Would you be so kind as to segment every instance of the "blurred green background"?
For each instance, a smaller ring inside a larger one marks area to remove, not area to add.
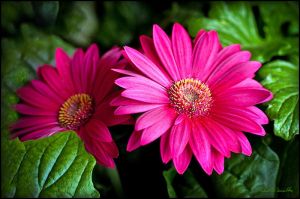
[[[115,198],[134,197],[164,198],[175,197],[299,197],[299,104],[299,2],[286,1],[278,2],[155,2],[151,3],[130,1],[110,2],[59,2],[55,1],[25,2],[1,1],[1,197],[80,197],[84,196],[95,197],[111,197]],[[259,106],[262,110],[266,111],[270,119],[270,124],[264,126],[268,134],[263,138],[247,134],[253,149],[253,155],[249,157],[233,154],[231,158],[225,161],[225,172],[220,176],[215,174],[208,176],[203,172],[197,161],[193,159],[187,172],[182,176],[177,174],[170,163],[166,165],[162,163],[159,152],[159,140],[131,153],[126,153],[126,145],[133,127],[129,126],[117,126],[110,129],[121,153],[116,162],[116,170],[107,169],[95,164],[95,160],[83,151],[80,160],[74,151],[84,148],[73,132],[37,141],[22,143],[18,140],[8,141],[8,125],[17,119],[18,115],[11,109],[11,105],[19,102],[14,91],[36,76],[35,72],[38,66],[46,63],[54,64],[53,58],[56,47],[62,47],[71,55],[76,47],[86,48],[92,43],[97,43],[102,54],[113,46],[129,46],[139,48],[139,36],[145,34],[152,37],[152,24],[159,24],[170,35],[174,21],[184,25],[193,38],[200,29],[217,29],[221,41],[224,46],[239,42],[243,48],[252,52],[252,60],[260,60],[264,65],[255,78],[274,93],[274,98],[271,102]],[[44,149],[47,144],[52,146],[51,151]],[[70,143],[62,148],[61,143]],[[66,157],[61,159],[55,159],[59,156]],[[86,162],[86,166],[82,166],[81,162]]]

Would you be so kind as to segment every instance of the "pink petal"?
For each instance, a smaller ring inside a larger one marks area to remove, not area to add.
[[[42,138],[50,136],[63,130],[63,128],[57,127],[56,125],[56,127],[40,129],[36,130],[21,136],[18,138],[22,141],[33,140]]]
[[[92,44],[88,49],[84,57],[84,64],[82,68],[82,82],[84,85],[86,92],[90,93],[92,90],[93,85],[96,74],[97,66],[99,58],[99,52],[98,48],[96,44]]]
[[[186,31],[179,23],[175,23],[173,27],[172,36],[172,47],[174,55],[175,60],[177,64],[178,68],[181,78],[184,78],[191,75],[192,67],[191,60],[192,62],[192,45],[191,40],[189,35]]]
[[[143,133],[141,139],[141,145],[145,145],[153,141],[165,133],[174,123],[174,121],[176,117],[176,113],[172,110],[173,111],[169,111],[169,115],[166,116],[163,120],[159,121],[155,124],[143,130]]]
[[[19,119],[16,123],[11,126],[12,130],[14,129],[23,128],[34,126],[43,126],[47,125],[52,124],[58,125],[58,122],[56,117],[53,117],[46,116],[42,117],[23,117]]]
[[[86,131],[84,133],[90,134],[89,135],[89,136],[96,140],[97,140],[100,142],[113,142],[112,137],[109,131],[109,130],[105,124],[99,120],[94,119],[90,119],[86,124],[85,127]]]
[[[181,79],[180,74],[178,70],[178,67],[174,58],[174,56],[172,50],[171,42],[168,36],[158,25],[154,25],[153,28],[153,39],[156,51],[157,51],[158,57],[159,55],[161,61],[165,67],[167,71],[175,82]]]
[[[221,75],[219,79],[218,79],[210,85],[210,89],[213,90],[216,88],[219,90],[225,89],[230,87],[238,83],[247,78],[252,78],[254,77],[254,73],[261,67],[261,62],[251,61],[250,62],[246,62],[244,63],[238,64],[229,69]]]
[[[84,53],[82,49],[77,49],[74,54],[71,63],[71,68],[72,78],[75,90],[80,93],[82,93],[85,91],[85,87],[83,83],[83,80],[84,82],[82,75],[83,77],[82,69],[84,65]]]
[[[190,121],[186,121],[187,119],[185,120],[179,124],[172,127],[170,134],[170,147],[171,153],[173,158],[178,157],[184,150],[185,149],[190,137],[191,132]]]
[[[43,82],[39,80],[31,80],[31,82],[30,82],[33,88],[42,95],[54,101],[59,104],[62,104],[64,101],[64,99],[62,98],[53,91],[52,91],[48,85]]]
[[[170,80],[169,74],[166,72],[164,68],[156,51],[154,44],[153,39],[147,36],[143,35],[141,36],[140,37],[140,42],[144,52],[146,56],[147,57],[153,62],[166,77]]]
[[[72,91],[68,90],[66,86],[65,88],[64,85],[66,85],[58,74],[56,69],[51,66],[47,65],[43,65],[45,66],[39,67],[37,72],[39,75],[52,90],[59,96],[61,96],[62,99],[67,99]]]
[[[128,142],[126,150],[130,152],[136,149],[141,146],[140,142],[142,134],[142,132],[134,131],[131,135]]]
[[[13,138],[18,137],[25,136],[27,134],[31,134],[33,132],[39,132],[43,130],[46,130],[54,128],[60,126],[57,124],[53,124],[47,123],[45,124],[40,124],[35,126],[31,126],[26,128],[14,129],[11,131],[11,135]],[[44,132],[47,133],[49,132]]]
[[[184,114],[179,114],[176,119],[174,123],[174,125],[177,125],[181,123],[186,117]]]
[[[211,175],[213,167],[212,162],[211,151],[211,147],[209,141],[209,139],[207,133],[203,127],[199,124],[195,123],[194,122],[193,133],[191,133],[191,137],[189,141],[189,143],[194,154],[197,160],[200,164],[204,171],[209,175]]]
[[[205,83],[207,79],[211,74],[213,72],[216,70],[218,70],[219,65],[225,61],[228,58],[234,54],[240,51],[240,45],[238,44],[235,44],[228,46],[219,51],[215,60],[213,64],[207,71],[204,75],[203,73],[203,80]],[[201,34],[203,35],[199,38],[200,40],[203,36],[204,35],[205,37],[205,34]]]
[[[203,122],[202,126],[205,128],[210,141],[210,142],[214,148],[220,152],[223,156],[228,157],[230,156],[230,152],[227,144],[227,140],[225,138],[222,134],[223,129],[221,129],[217,123],[212,120],[208,118],[206,118]]]
[[[168,132],[167,132],[161,136],[160,147],[160,152],[163,163],[165,163],[165,164],[169,162],[171,158],[171,154],[169,141],[169,137],[170,133]]]
[[[135,88],[131,88],[126,90],[121,93],[122,96],[125,97],[135,100],[142,101],[140,102],[154,103],[167,104],[169,103],[169,99],[167,94],[166,91],[162,91],[155,89],[151,88],[147,88],[147,90],[146,91],[144,87],[140,87],[136,86]]]
[[[250,156],[252,153],[252,149],[250,144],[246,136],[241,132],[238,132],[237,130],[236,135],[240,143],[242,151],[242,153],[248,156]]]
[[[48,98],[44,96],[39,93],[34,89],[30,86],[29,85],[27,86],[21,87],[21,88],[17,90],[17,95],[29,104],[33,105],[32,106],[44,108],[44,107],[48,107],[49,111],[50,109],[56,111],[59,107],[61,105],[54,102]]]
[[[212,150],[212,155],[214,158],[213,157],[214,161],[214,168],[219,175],[221,175],[223,173],[224,169],[224,156],[217,151],[216,150]]]
[[[210,85],[217,80],[228,70],[234,66],[241,63],[248,62],[251,56],[251,53],[247,51],[241,51],[233,54],[225,59],[217,66],[213,66],[214,70],[210,73],[209,77],[206,79],[206,83],[209,85]]]
[[[216,59],[219,51],[220,49],[220,43],[218,37],[217,32],[213,31],[209,31],[206,35],[204,34],[201,39],[199,39],[197,43],[195,45],[193,53],[193,71],[194,75],[198,77],[199,79],[203,79],[204,74],[207,72],[212,65]]]
[[[71,73],[71,60],[67,54],[65,53],[63,49],[59,48],[57,48],[55,54],[55,58],[57,70],[59,74],[60,78],[61,77],[63,78],[61,79],[64,83],[65,86],[66,84],[69,88],[69,89],[73,91],[74,90],[73,85]]]
[[[200,29],[194,39],[193,44],[196,44],[197,43],[199,39],[201,39],[202,36],[206,34],[203,34],[207,32],[203,29],[201,29],[201,31]]]
[[[259,89],[247,88],[229,88],[231,89],[227,89],[221,93],[216,93],[215,95],[216,103],[218,104],[236,106],[241,106],[246,107],[251,106],[262,103],[269,99],[272,94],[271,92],[263,88]]]
[[[57,116],[57,112],[56,111],[46,110],[42,108],[38,108],[33,106],[31,106],[27,104],[16,104],[14,107],[16,111],[22,114],[24,114],[36,116],[42,115],[45,116],[52,116],[56,117]]]
[[[256,122],[258,122],[260,124],[268,124],[269,122],[268,118],[264,112],[258,108],[254,106],[249,107],[245,108],[252,113],[254,119],[255,116]]]
[[[174,111],[169,108],[165,106],[160,106],[162,107],[158,107],[146,112],[139,117],[136,122],[135,129],[137,131],[147,128],[153,125],[158,122],[163,120],[171,114],[172,115],[175,113],[170,113],[170,112]]]
[[[125,50],[127,54],[130,59],[138,69],[146,75],[151,79],[164,86],[167,87],[171,84],[171,82],[160,70],[154,63],[145,56],[136,50],[129,47],[124,47]]]
[[[123,77],[116,80],[115,83],[119,86],[126,89],[131,88],[133,88],[137,86],[142,87],[144,87],[146,92],[148,87],[152,89],[156,89],[162,91],[162,92],[166,92],[166,89],[159,84],[147,78],[141,76],[139,77]]]
[[[101,144],[103,148],[107,153],[110,157],[117,158],[119,156],[119,152],[117,146],[114,141],[110,142],[102,142]]]
[[[118,115],[131,114],[143,112],[151,110],[155,108],[163,106],[162,104],[150,104],[146,105],[142,104],[143,105],[132,105],[124,106],[120,106],[115,110],[114,114]]]
[[[254,122],[251,120],[242,116],[231,113],[225,112],[218,112],[217,114],[213,113],[212,114],[212,118],[213,116],[214,120],[219,122],[228,127],[239,131],[243,131],[250,132],[255,134],[259,134],[261,131],[261,126],[255,122]]]
[[[183,152],[178,156],[173,158],[173,161],[175,168],[179,174],[183,174],[186,170],[187,169],[192,157],[192,152],[189,146],[187,146]]]

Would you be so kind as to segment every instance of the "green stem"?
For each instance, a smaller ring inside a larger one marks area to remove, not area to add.
[[[110,180],[113,187],[118,198],[120,198],[124,197],[124,195],[121,182],[117,167],[113,169],[106,168],[107,174]]]

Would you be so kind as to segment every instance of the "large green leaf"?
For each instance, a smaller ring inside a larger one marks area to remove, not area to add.
[[[207,196],[205,192],[197,180],[196,180],[191,171],[187,170],[182,176],[178,175],[176,169],[172,168],[168,170],[163,172],[163,175],[165,179],[167,186],[168,194],[170,198],[180,197],[189,197],[206,198]]]
[[[297,134],[299,134],[299,75],[299,60],[295,61],[295,63],[280,60],[276,60],[264,65],[259,72],[259,74],[263,79],[262,84],[267,88],[271,90],[274,96],[273,100],[267,103],[268,107],[266,111],[268,115],[274,121],[274,131],[275,135],[279,136],[286,140],[290,140]]]
[[[253,56],[253,59],[263,62],[269,61],[273,56],[280,55],[280,56],[295,52],[295,48],[297,47],[298,38],[278,39],[279,33],[273,33],[273,31],[278,31],[278,29],[268,27],[274,25],[273,21],[269,20],[276,12],[276,15],[284,15],[288,13],[288,9],[282,10],[281,5],[286,5],[283,2],[272,10],[272,15],[265,11],[263,20],[267,21],[265,28],[266,39],[265,39],[259,35],[258,26],[252,10],[254,5],[247,2],[216,2],[211,4],[211,9],[209,12],[209,18],[200,18],[196,20],[191,20],[188,27],[191,34],[195,36],[200,29],[213,30],[211,29],[217,30],[222,44],[226,46],[231,44],[238,43],[242,45],[242,49],[250,50]],[[291,20],[291,18],[287,18],[286,20],[277,21],[277,26],[281,26],[284,22]],[[268,9],[268,6],[264,6],[260,8],[263,10]],[[293,21],[298,21],[298,17],[294,16]],[[262,5],[258,4],[259,8]],[[268,5],[268,3],[263,4]]]
[[[94,189],[91,176],[95,161],[93,157],[85,151],[82,141],[78,138],[76,134],[71,132],[67,133],[66,132],[36,141],[28,141],[23,143],[18,140],[8,141],[4,139],[1,144],[1,155],[2,159],[1,164],[1,189],[2,197],[99,197],[99,193]]]
[[[274,197],[276,188],[276,181],[279,165],[279,159],[275,152],[274,152],[267,146],[263,144],[259,144],[250,157],[247,157],[243,155],[234,155],[230,158],[225,160],[225,169],[222,175],[213,174],[212,179],[216,190],[217,196],[222,197]]]

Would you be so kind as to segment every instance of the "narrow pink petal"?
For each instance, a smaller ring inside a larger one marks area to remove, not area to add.
[[[171,42],[168,36],[159,26],[155,24],[153,27],[153,39],[156,51],[157,51],[158,57],[159,55],[161,61],[165,67],[167,71],[175,82],[181,79],[178,69],[178,67],[174,58],[174,56],[172,50]]]
[[[113,47],[113,48],[106,52],[100,59],[99,65],[102,66],[113,66],[117,64],[118,62],[118,61],[122,55],[121,50],[119,47]]]
[[[255,134],[259,134],[261,131],[261,126],[255,122],[254,122],[250,119],[246,118],[242,116],[231,113],[225,112],[218,112],[217,114],[213,113],[212,114],[212,118],[213,116],[214,120],[219,122],[228,127],[239,131],[243,131],[250,132]]]
[[[141,76],[142,77],[123,77],[116,80],[115,81],[116,84],[121,87],[126,89],[129,88],[133,88],[138,86],[141,87],[145,87],[145,92],[147,89],[147,87],[154,89],[155,89],[159,90],[163,92],[166,92],[166,90],[164,87],[157,83],[153,81],[152,80]]]
[[[195,45],[193,53],[193,71],[194,75],[200,79],[203,79],[204,74],[208,72],[210,68],[216,59],[219,51],[220,49],[220,42],[219,42],[217,33],[214,31],[209,31],[206,35],[204,34],[202,38],[198,40],[198,41]]]
[[[53,117],[45,116],[41,117],[31,116],[33,117],[29,116],[31,117],[24,117],[20,118],[17,122],[12,125],[11,128],[12,130],[20,128],[22,129],[23,128],[34,126],[40,127],[38,126],[44,126],[52,124],[56,125],[58,124],[57,117]]]
[[[189,146],[187,145],[184,151],[178,156],[173,158],[173,161],[175,168],[179,174],[183,174],[186,170],[187,169],[192,157],[192,152]]]
[[[248,62],[251,56],[251,53],[247,51],[239,51],[229,56],[221,62],[218,66],[214,67],[214,69],[206,80],[206,82],[209,86],[210,85],[222,76],[225,72],[226,71],[236,65],[241,63]]]
[[[192,67],[192,63],[191,65],[192,59],[192,45],[190,37],[186,30],[178,23],[173,24],[172,39],[172,47],[174,55],[175,60],[177,64],[178,68],[181,78],[184,78],[191,75]]]
[[[192,130],[190,125],[190,121],[186,121],[188,120],[186,118],[184,121],[179,124],[172,127],[170,134],[170,147],[171,153],[173,158],[177,157],[183,152],[186,147],[186,146],[189,141],[190,135]]]
[[[171,159],[171,154],[169,141],[169,137],[170,133],[168,132],[167,132],[161,136],[160,145],[160,152],[163,163],[167,164]]]
[[[255,117],[256,121],[261,124],[267,124],[269,123],[269,119],[268,118],[264,112],[258,108],[254,106],[249,107],[245,108],[252,113],[253,113],[253,117]]]
[[[208,118],[206,118],[203,122],[202,126],[205,128],[211,144],[214,148],[220,152],[223,156],[228,157],[230,156],[230,153],[229,148],[227,144],[227,141],[223,135],[223,131],[216,122]]]
[[[31,106],[27,104],[16,104],[14,107],[16,111],[22,114],[37,116],[41,115],[44,116],[52,116],[56,117],[57,116],[57,112],[56,111],[46,110],[42,108],[38,108],[33,106]]]
[[[217,151],[213,149],[212,151],[212,155],[214,158],[214,168],[219,175],[221,175],[223,173],[224,169],[224,156],[222,154]]]
[[[202,36],[206,34],[203,34],[207,32],[203,29],[201,29],[201,31],[200,29],[194,39],[193,43],[194,45],[198,42],[199,38],[200,40]]]
[[[116,97],[111,100],[110,105],[113,106],[118,106],[133,105],[149,105],[149,103],[146,103],[130,99],[124,97],[120,95],[121,91]]]
[[[163,120],[171,114],[172,115],[175,113],[169,113],[174,111],[166,106],[160,106],[162,107],[158,107],[146,112],[139,117],[136,122],[135,129],[137,131],[147,128],[153,125],[158,122]]]
[[[103,148],[107,153],[110,157],[115,158],[116,158],[120,155],[119,154],[118,148],[114,141],[110,142],[102,142],[101,144]]]
[[[124,106],[120,106],[115,110],[114,114],[118,115],[122,115],[129,114],[139,113],[151,110],[155,108],[163,106],[162,104],[149,104],[147,105],[144,104],[140,105],[132,105]]]
[[[74,85],[74,89],[78,92],[79,92],[83,93],[85,88],[83,83],[82,82],[84,81],[82,75],[83,77],[82,70],[82,69],[84,65],[84,53],[82,49],[77,49],[74,54],[71,63],[71,68],[72,78]]]
[[[25,127],[27,128],[14,129],[11,131],[11,135],[13,138],[18,137],[25,136],[26,134],[30,134],[30,133],[39,131],[39,132],[44,129],[44,130],[51,129],[55,127],[57,127],[60,125],[56,124],[46,123],[44,124],[40,124],[35,126]],[[47,133],[46,131],[45,133]]]
[[[169,111],[169,115],[162,120],[157,122],[157,123],[143,130],[143,133],[141,139],[141,145],[145,145],[153,141],[165,133],[174,123],[174,121],[176,117],[176,113],[172,110],[173,111]]]
[[[120,94],[124,97],[130,98],[131,99],[149,103],[154,103],[167,104],[169,103],[169,99],[165,90],[164,92],[156,89],[151,88],[147,88],[147,90],[146,91],[144,87],[134,87],[136,88],[131,88],[124,91]]]
[[[59,127],[56,126],[56,127],[49,128],[39,129],[23,135],[18,138],[22,141],[33,140],[42,138],[50,136],[54,134],[62,131],[64,129]]]
[[[254,77],[254,73],[261,67],[261,63],[260,62],[252,61],[248,61],[250,62],[246,62],[239,64],[236,65],[231,68],[230,68],[219,77],[220,78],[215,81],[210,84],[210,88],[213,92],[214,88],[217,88],[219,90],[225,89],[230,87],[246,79],[247,78],[252,78]]]
[[[47,65],[43,65],[45,66],[39,67],[37,72],[39,75],[52,90],[59,96],[64,99],[67,99],[72,91],[68,90],[67,86],[66,88],[65,85],[65,84],[59,75],[56,69],[51,66]]]
[[[86,124],[85,127],[86,131],[85,133],[89,134],[89,136],[96,140],[97,140],[100,142],[113,142],[112,137],[109,131],[109,130],[105,124],[99,120],[94,119],[90,119]]]
[[[228,46],[219,51],[213,64],[207,71],[203,76],[203,81],[207,81],[205,80],[216,70],[220,70],[218,69],[220,65],[220,64],[224,62],[225,60],[241,50],[240,45],[238,44],[234,44],[229,46]],[[200,36],[202,37],[198,39],[200,39],[204,36]]]
[[[140,37],[140,42],[145,55],[150,59],[169,80],[171,79],[169,75],[165,70],[156,51],[154,44],[153,39],[147,36],[143,35],[141,36]]]
[[[134,77],[139,76],[139,77],[143,75],[140,75],[134,72],[128,70],[122,69],[118,69],[114,68],[110,70],[112,70],[112,71],[122,74],[132,76]]]
[[[165,87],[167,87],[171,84],[171,80],[168,79],[153,62],[145,56],[136,50],[129,47],[124,47],[125,50],[127,54],[130,59],[138,69],[150,78],[157,82]]]
[[[140,142],[142,134],[142,132],[136,131],[134,131],[131,135],[128,142],[126,150],[130,152],[136,149],[141,146]]]
[[[177,125],[181,123],[186,117],[184,114],[179,114],[176,119],[174,123],[174,125]]]
[[[94,79],[96,75],[97,66],[99,58],[99,52],[98,48],[96,44],[92,44],[88,49],[84,57],[84,61],[82,69],[82,83],[84,84],[85,90],[85,91],[89,93],[93,90],[92,89],[94,83]]]
[[[265,102],[269,99],[272,94],[271,92],[263,88],[259,89],[247,88],[229,88],[231,89],[226,89],[226,91],[222,91],[222,93],[216,93],[215,95],[216,103],[218,104],[247,107],[251,106]]]
[[[191,133],[191,137],[189,141],[189,143],[193,152],[193,153],[203,169],[208,175],[211,175],[213,167],[211,153],[211,147],[207,133],[203,127],[199,124],[198,123],[194,123],[193,129],[193,133]]]
[[[50,99],[44,96],[39,93],[29,85],[27,86],[21,87],[21,88],[17,90],[17,93],[20,98],[21,98],[29,104],[33,105],[31,106],[39,107],[44,108],[42,107],[47,107],[50,109],[54,110],[58,110],[60,104],[58,104],[54,102]]]
[[[252,149],[250,144],[246,136],[241,132],[236,132],[236,135],[240,143],[242,151],[242,153],[248,156],[250,156],[252,153]]]
[[[54,101],[59,104],[61,104],[63,103],[65,99],[62,98],[58,95],[52,90],[51,89],[48,85],[43,82],[39,80],[31,80],[31,82],[30,82],[33,88],[42,95]]]
[[[59,74],[59,76],[63,79],[61,79],[64,83],[64,85],[68,86],[70,90],[74,91],[73,85],[71,73],[71,60],[67,54],[65,53],[63,49],[59,48],[57,48],[55,54],[55,58],[57,70]]]

